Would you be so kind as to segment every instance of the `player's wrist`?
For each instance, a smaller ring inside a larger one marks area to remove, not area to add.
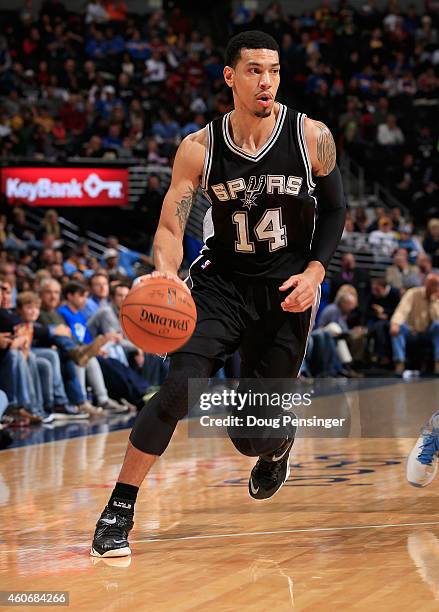
[[[320,285],[322,283],[325,277],[326,271],[324,267],[321,262],[317,261],[311,261],[306,268],[305,273],[314,276],[317,281]]]

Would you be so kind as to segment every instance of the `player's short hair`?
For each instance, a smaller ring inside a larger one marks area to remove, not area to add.
[[[234,67],[240,58],[242,49],[268,49],[276,51],[280,58],[280,49],[278,44],[272,36],[264,32],[255,30],[241,32],[231,38],[225,50],[225,63],[227,66]]]

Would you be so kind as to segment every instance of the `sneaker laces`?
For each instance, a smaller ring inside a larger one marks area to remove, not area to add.
[[[282,466],[282,462],[280,461],[275,462],[263,460],[265,459],[260,458],[257,464],[256,468],[257,478],[264,488],[268,488],[272,485],[277,482],[278,476],[281,470]]]
[[[431,465],[435,455],[437,456],[439,449],[439,438],[437,433],[431,433],[423,436],[423,442],[422,446],[421,451],[417,457],[420,463],[424,465]]]
[[[111,512],[109,512],[99,519],[98,523],[98,527],[102,530],[101,533],[107,537],[120,537],[121,533],[120,532],[122,529],[124,532],[124,537],[126,537],[129,530],[130,530],[132,521],[132,517],[128,515],[124,515]],[[116,523],[110,524],[103,522],[103,519],[111,519],[114,517],[116,518]]]

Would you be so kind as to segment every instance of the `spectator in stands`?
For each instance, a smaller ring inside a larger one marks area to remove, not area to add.
[[[85,408],[92,416],[102,413],[102,409],[109,410],[110,412],[125,412],[125,408],[115,404],[108,396],[108,392],[103,378],[101,369],[95,355],[99,354],[105,340],[100,337],[89,344],[90,350],[84,349],[80,345],[78,359],[82,357],[84,352],[87,359],[79,361],[76,370],[82,392],[83,401],[86,402],[87,393],[85,382],[87,373],[87,380],[92,389],[99,407],[101,408],[100,412],[92,407],[90,407],[87,401]],[[41,310],[39,321],[44,324],[49,326],[66,326],[66,321],[59,311],[60,300],[61,296],[61,286],[56,281],[52,279],[43,284],[40,294],[42,299]],[[72,330],[69,326],[70,337],[79,343]],[[72,320],[76,314],[72,312]]]
[[[411,264],[415,264],[418,254],[423,250],[417,239],[415,239],[412,233],[412,229],[409,225],[405,225],[400,228],[400,234],[398,242],[399,244],[399,248],[402,248],[406,250],[408,254],[408,259]]]
[[[103,265],[106,265],[106,261],[108,258],[108,250],[116,250],[118,254],[117,267],[123,275],[132,280],[136,275],[135,264],[143,264],[146,266],[152,267],[153,265],[152,258],[141,253],[127,248],[120,245],[118,237],[112,235],[107,238],[107,251],[105,252],[101,261]]]
[[[85,305],[81,312],[86,321],[101,308],[109,306],[109,283],[108,276],[101,272],[97,272],[89,279],[90,294],[87,298]]]
[[[393,206],[390,210],[389,216],[391,220],[392,224],[392,228],[394,232],[400,232],[402,228],[408,224],[403,216],[401,208],[398,206]]]
[[[389,333],[390,319],[399,303],[400,299],[400,294],[399,290],[391,287],[384,278],[372,279],[371,288],[371,294],[368,305],[368,321],[369,337],[373,343],[372,354],[372,359],[376,358],[380,365],[389,365],[392,357],[392,351]]]
[[[426,253],[432,257],[432,262],[434,267],[439,267],[439,218],[433,218],[428,222],[427,229],[423,242],[423,247]]]
[[[395,252],[393,258],[393,264],[387,268],[385,277],[387,282],[390,286],[399,290],[404,290],[422,285],[418,267],[409,263],[407,250],[404,248],[398,248]]]
[[[40,226],[38,235],[40,239],[47,234],[54,236],[55,240],[54,247],[55,249],[59,249],[62,245],[61,227],[60,225],[57,211],[54,209],[50,209],[46,211],[46,212]]]
[[[120,254],[117,249],[111,248],[104,251],[103,258],[105,262],[105,269],[108,274],[108,278],[111,280],[119,280],[123,279],[126,275],[125,270],[119,263]]]
[[[17,299],[17,314],[23,323],[18,325],[24,325],[29,332],[31,351],[36,357],[38,371],[41,383],[41,389],[45,412],[54,419],[63,418],[88,418],[89,414],[82,407],[86,400],[82,397],[77,395],[78,405],[70,405],[64,385],[61,369],[61,362],[57,349],[49,347],[54,341],[48,329],[36,323],[40,313],[40,307],[41,301],[37,294],[28,291],[18,294]]]
[[[367,215],[365,207],[361,207],[354,208],[354,214],[353,218],[354,224],[354,232],[365,233],[369,230],[368,229],[369,221]]]
[[[397,120],[395,115],[389,114],[385,123],[383,123],[378,126],[377,137],[377,141],[381,146],[386,147],[392,147],[398,146],[403,144],[405,140],[404,136],[401,130],[397,124]]]
[[[439,268],[433,268],[431,256],[421,251],[417,257],[416,264],[419,270],[419,274],[423,285],[426,278],[431,273],[439,275]]]
[[[349,315],[358,307],[358,299],[354,288],[344,285],[339,289],[334,302],[325,307],[320,316],[319,321],[319,327],[325,331],[329,332],[336,341],[336,350],[337,356],[342,365],[345,373],[356,374],[352,367],[353,359],[349,348],[346,339],[350,335],[350,331],[347,320]]]
[[[369,243],[376,253],[383,255],[391,255],[398,246],[398,241],[392,229],[392,223],[389,217],[384,216],[379,219],[378,224],[378,229],[370,233],[369,238]]]
[[[367,302],[370,291],[370,280],[369,273],[357,266],[355,258],[353,254],[348,252],[342,254],[341,261],[341,270],[332,277],[331,282],[330,301],[332,302],[341,286],[347,284],[354,286],[357,292],[360,311],[365,315],[367,306]]]
[[[367,229],[368,233],[371,233],[379,229],[379,223],[382,218],[390,216],[387,213],[386,209],[382,206],[376,206],[374,209],[375,219],[370,224]]]
[[[72,336],[77,342],[87,344],[92,343],[93,339],[87,327],[86,321],[81,312],[85,304],[87,297],[87,290],[85,286],[75,282],[69,282],[64,289],[65,303],[57,308],[57,312],[62,316],[65,322],[71,330]],[[127,412],[126,406],[110,398],[107,389],[99,363],[94,357],[88,361],[86,368],[88,381],[96,398],[97,405],[112,412]],[[85,390],[85,373],[82,367],[78,371],[83,389]],[[107,340],[112,339],[107,336]]]
[[[15,327],[19,322],[18,318],[10,308],[10,285],[0,277],[0,388],[6,393],[8,400],[8,412],[16,421],[18,425],[40,424],[45,416],[42,410],[42,402],[41,387],[35,361],[31,365],[26,358],[29,346],[28,337],[15,333]]]
[[[426,279],[423,287],[410,288],[403,296],[391,319],[390,330],[392,341],[393,358],[396,374],[402,374],[405,368],[407,341],[411,339],[426,340],[431,341],[433,345],[435,365],[434,370],[435,374],[439,374],[439,276],[431,273]]]

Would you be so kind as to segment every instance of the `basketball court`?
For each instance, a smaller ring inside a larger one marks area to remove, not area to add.
[[[439,608],[439,481],[424,489],[414,489],[405,482],[405,460],[414,438],[395,436],[394,423],[388,427],[392,437],[357,437],[360,426],[353,415],[348,438],[299,438],[293,447],[290,478],[278,495],[268,502],[254,502],[247,493],[248,474],[255,460],[240,456],[225,437],[188,438],[188,421],[181,423],[168,451],[155,467],[137,502],[135,526],[130,539],[133,552],[132,558],[96,559],[88,555],[95,522],[110,493],[121,463],[129,430],[123,429],[1,451],[0,492],[3,531],[0,564],[2,590],[69,591],[70,609],[182,611],[286,610],[435,610]],[[408,423],[418,428],[437,395],[439,382],[428,380],[359,391],[366,404],[379,394],[391,413],[397,408],[403,434]],[[418,398],[410,405],[403,405],[407,398]],[[385,428],[386,414],[379,425]],[[338,402],[334,394],[329,401]]]

